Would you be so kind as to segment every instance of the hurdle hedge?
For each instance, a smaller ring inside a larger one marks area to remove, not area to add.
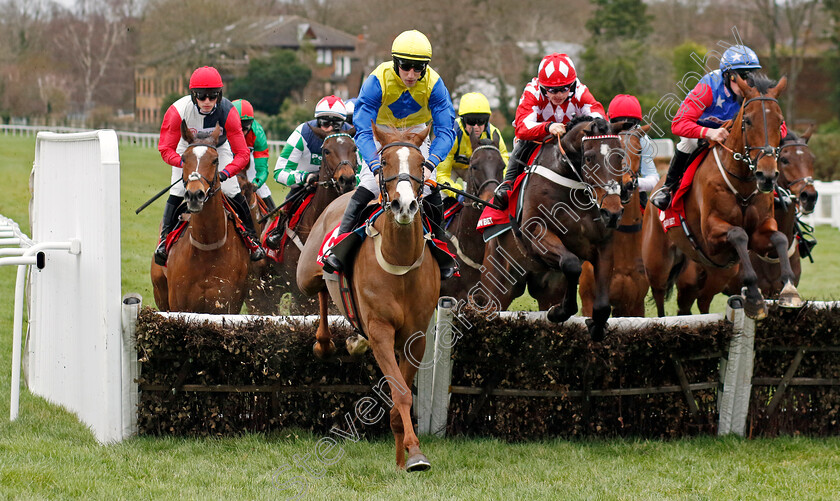
[[[714,433],[717,426],[716,394],[720,378],[720,360],[733,333],[731,323],[721,322],[692,328],[655,326],[609,333],[604,343],[592,343],[584,326],[576,325],[559,325],[515,319],[496,319],[489,321],[481,317],[468,316],[474,328],[464,331],[453,350],[452,392],[447,433],[492,436],[508,440],[518,440],[553,437],[612,436],[670,437]]]
[[[338,357],[334,362],[321,362],[312,353],[316,327],[293,321],[285,326],[259,319],[235,326],[192,322],[162,317],[148,307],[140,311],[136,338],[137,348],[142,366],[139,387],[138,429],[140,434],[162,434],[212,436],[251,432],[267,432],[287,427],[301,428],[325,435],[333,425],[346,431],[345,413],[353,414],[354,403],[365,395],[372,395],[371,389],[382,377],[371,353],[355,359],[348,356]],[[390,432],[386,418],[373,425],[356,425],[360,432],[369,436]],[[332,330],[339,353],[346,353],[342,345],[351,332],[347,327],[334,326]]]

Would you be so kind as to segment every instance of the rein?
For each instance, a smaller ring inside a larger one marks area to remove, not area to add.
[[[476,190],[472,193],[477,197],[479,197],[485,188],[491,184],[495,184],[497,186],[501,184],[501,182],[494,178],[486,180],[478,186]],[[473,151],[473,154],[478,151],[484,149],[494,151],[501,157],[501,152],[499,148],[494,145],[487,144],[476,147]],[[473,200],[471,206],[475,209],[483,209],[485,205]],[[471,175],[468,182],[468,191],[470,191],[469,187],[473,182],[473,176]],[[470,167],[472,167],[472,163],[470,163]],[[470,157],[471,162],[473,157]]]
[[[387,178],[383,178],[383,173],[385,164],[383,159],[378,170],[380,190],[383,202],[383,206],[388,210],[389,205],[389,196],[384,184],[396,180],[397,182],[404,181],[413,181],[419,184],[418,193],[418,198],[424,184],[424,180],[412,175],[409,173],[401,173]],[[394,142],[381,147],[377,153],[381,155],[382,152],[388,148],[401,146],[413,148],[422,154],[421,147],[409,142]]]
[[[335,189],[340,195],[340,188],[334,177],[332,177],[339,168],[343,165],[351,165],[350,161],[345,159],[340,161],[332,170],[332,176],[328,180],[316,182],[316,184],[323,187]],[[334,133],[327,136],[323,139],[322,145],[326,143],[329,139],[334,138],[346,137],[354,142],[354,138],[348,134],[343,132],[341,133]]]
[[[213,187],[218,179],[218,170],[214,173],[214,177],[212,181],[200,173],[197,170],[190,173],[186,179],[182,178],[182,182],[185,188],[190,181],[200,181],[202,180],[209,186],[205,197],[202,203],[206,203],[213,195],[221,189],[221,182],[214,190]],[[195,146],[202,146],[213,149],[214,151],[218,151],[216,147],[212,145],[197,143],[189,144],[188,148]]]

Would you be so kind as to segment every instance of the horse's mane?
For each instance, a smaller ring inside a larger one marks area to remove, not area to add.
[[[576,115],[566,126],[567,131],[572,129],[579,124],[583,122],[591,122],[596,118],[588,115]]]
[[[748,79],[748,83],[759,91],[759,93],[763,95],[767,93],[769,90],[777,85],[778,81],[772,79],[765,74],[761,73],[752,73]]]

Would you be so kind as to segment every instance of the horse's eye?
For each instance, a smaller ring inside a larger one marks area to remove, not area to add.
[[[213,160],[212,164],[214,165],[218,165],[219,161],[217,157],[216,159]]]
[[[328,155],[330,154],[330,150],[326,149],[324,149],[323,152],[324,156]]]
[[[750,126],[752,125],[752,123],[750,119],[746,117],[744,117],[743,120],[745,124],[745,125]]]
[[[779,158],[779,162],[783,164],[788,164],[790,163],[788,159],[789,158],[784,157],[780,157],[782,158]]]

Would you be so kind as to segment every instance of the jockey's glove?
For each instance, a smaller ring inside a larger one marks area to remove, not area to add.
[[[304,185],[315,184],[318,180],[319,176],[319,172],[309,172],[306,176],[304,180]]]
[[[224,170],[218,172],[220,173],[218,174],[220,182],[224,182],[230,177],[228,173]]]
[[[259,189],[265,182],[265,180],[258,177],[255,177],[252,181],[252,183],[256,189]]]

